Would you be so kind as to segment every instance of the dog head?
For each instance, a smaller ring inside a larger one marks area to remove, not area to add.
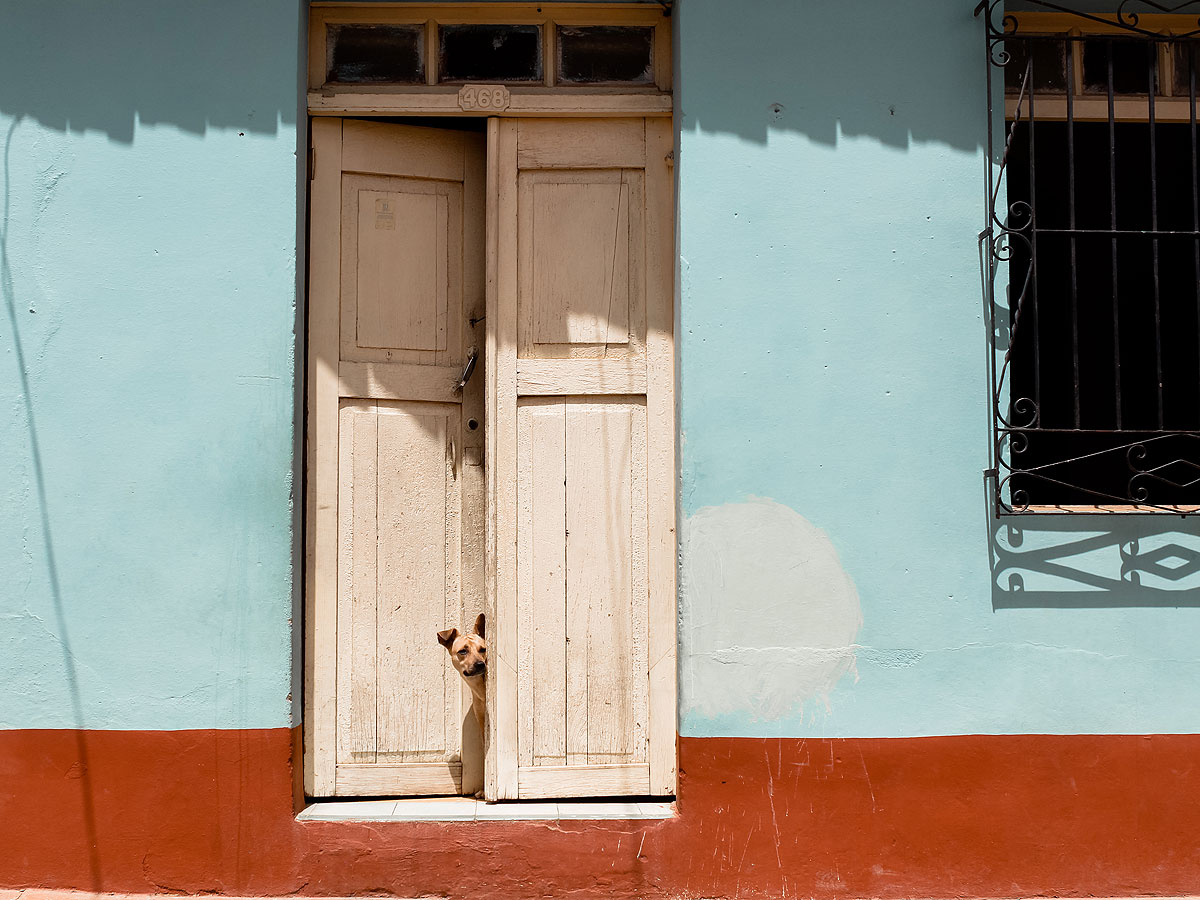
[[[438,632],[438,641],[447,649],[456,670],[464,677],[474,677],[486,674],[486,664],[487,646],[485,638],[485,616],[481,613],[477,618],[474,625],[474,633],[462,635],[456,627]]]

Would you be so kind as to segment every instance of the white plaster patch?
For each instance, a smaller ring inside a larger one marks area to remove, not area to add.
[[[682,655],[681,711],[709,717],[741,714],[768,721],[803,712],[805,704],[818,702],[828,711],[830,691],[845,674],[856,671],[855,640],[863,620],[856,587],[842,567],[829,537],[793,510],[770,499],[754,498],[747,502],[703,508],[686,520],[683,533],[680,626]]]

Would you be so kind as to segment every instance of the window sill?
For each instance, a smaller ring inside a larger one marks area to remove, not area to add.
[[[490,803],[466,797],[445,797],[391,800],[322,801],[310,802],[296,818],[302,822],[345,822],[358,821],[381,822],[452,822],[600,820],[658,820],[672,818],[675,814],[673,802],[667,801],[515,801]]]
[[[1200,513],[1200,507],[1193,505],[1170,505],[1102,504],[1090,505],[1082,504],[1076,505],[1032,504],[1027,507],[1014,509],[1010,512],[1006,512],[1002,515],[1025,515],[1029,514],[1048,515],[1074,514],[1093,515],[1173,515],[1188,516]]]

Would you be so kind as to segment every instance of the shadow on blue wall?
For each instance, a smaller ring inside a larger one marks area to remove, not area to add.
[[[915,141],[937,141],[962,150],[976,151],[985,144],[986,114],[985,61],[982,23],[973,16],[974,0],[874,0],[849,4],[841,0],[820,0],[786,4],[765,0],[731,4],[722,0],[682,0],[677,11],[680,53],[676,104],[683,114],[683,129],[734,133],[743,138],[766,142],[771,131],[799,131],[815,142],[832,145],[841,137],[868,136],[900,149]]]
[[[1070,609],[1113,608],[1200,607],[1200,536],[1195,525],[1181,527],[1179,518],[1170,515],[1128,517],[1123,516],[1029,515],[989,518],[989,539],[993,609],[1048,608]]]
[[[199,135],[212,126],[273,135],[282,123],[294,125],[297,121],[298,65],[305,55],[295,39],[299,0],[245,3],[235,0],[189,3],[134,0],[100,4],[91,0],[41,0],[37,4],[10,5],[0,17],[0,113],[18,118],[28,117],[47,127],[65,131],[101,130],[113,141],[132,142],[136,124],[169,124]]]

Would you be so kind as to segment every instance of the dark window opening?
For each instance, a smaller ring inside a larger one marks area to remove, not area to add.
[[[1158,47],[1155,42],[1142,39],[1107,39],[1095,38],[1082,41],[1083,75],[1083,88],[1085,92],[1106,94],[1108,91],[1110,64],[1114,94],[1149,94],[1153,84],[1155,94],[1159,91],[1157,58]]]
[[[419,25],[331,25],[328,29],[327,45],[328,49],[327,81],[337,83],[395,83],[408,84],[425,83],[423,52],[424,28]]]
[[[439,27],[440,58],[439,63],[439,80],[443,82],[537,82],[543,79],[541,26],[535,25],[444,25]]]
[[[626,83],[643,84],[650,83],[653,78],[652,50],[654,29],[650,27],[622,26],[559,26],[557,32],[559,52],[559,82],[576,84],[597,83]]]
[[[999,356],[993,372],[994,423],[991,473],[999,512],[1024,512],[1053,507],[1200,512],[1200,132],[1195,101],[1200,42],[1195,31],[1175,35],[1150,33],[1126,23],[1109,35],[1024,34],[1016,16],[996,17],[989,6],[989,84],[1004,78],[1006,126],[992,128],[992,149],[1003,176],[992,180],[992,219],[986,232],[989,309]]]
[[[1198,73],[1200,66],[1200,55],[1197,44],[1193,42],[1183,42],[1172,45],[1173,70],[1172,93],[1176,96],[1186,97],[1195,96],[1196,89],[1195,83],[1200,80]]]
[[[1060,39],[1049,38],[1007,42],[1005,49],[1012,57],[1004,70],[1006,90],[1018,91],[1032,55],[1032,83],[1036,90],[1050,92],[1064,92],[1066,88],[1066,42]]]
[[[1034,505],[1116,503],[1200,504],[1200,442],[1186,432],[1200,432],[1200,233],[1197,229],[1193,130],[1187,123],[1114,123],[1075,123],[1073,137],[1066,122],[1037,122],[1034,127],[1032,158],[1029,124],[1017,125],[1009,159],[1008,200],[1017,206],[1013,226],[1022,227],[1022,209],[1035,210],[1029,244],[1016,240],[1010,270],[1010,320],[1017,323],[1012,335],[1008,417],[1014,427],[1012,461],[1020,469],[1009,486]],[[1019,316],[1015,305],[1028,278]]]

